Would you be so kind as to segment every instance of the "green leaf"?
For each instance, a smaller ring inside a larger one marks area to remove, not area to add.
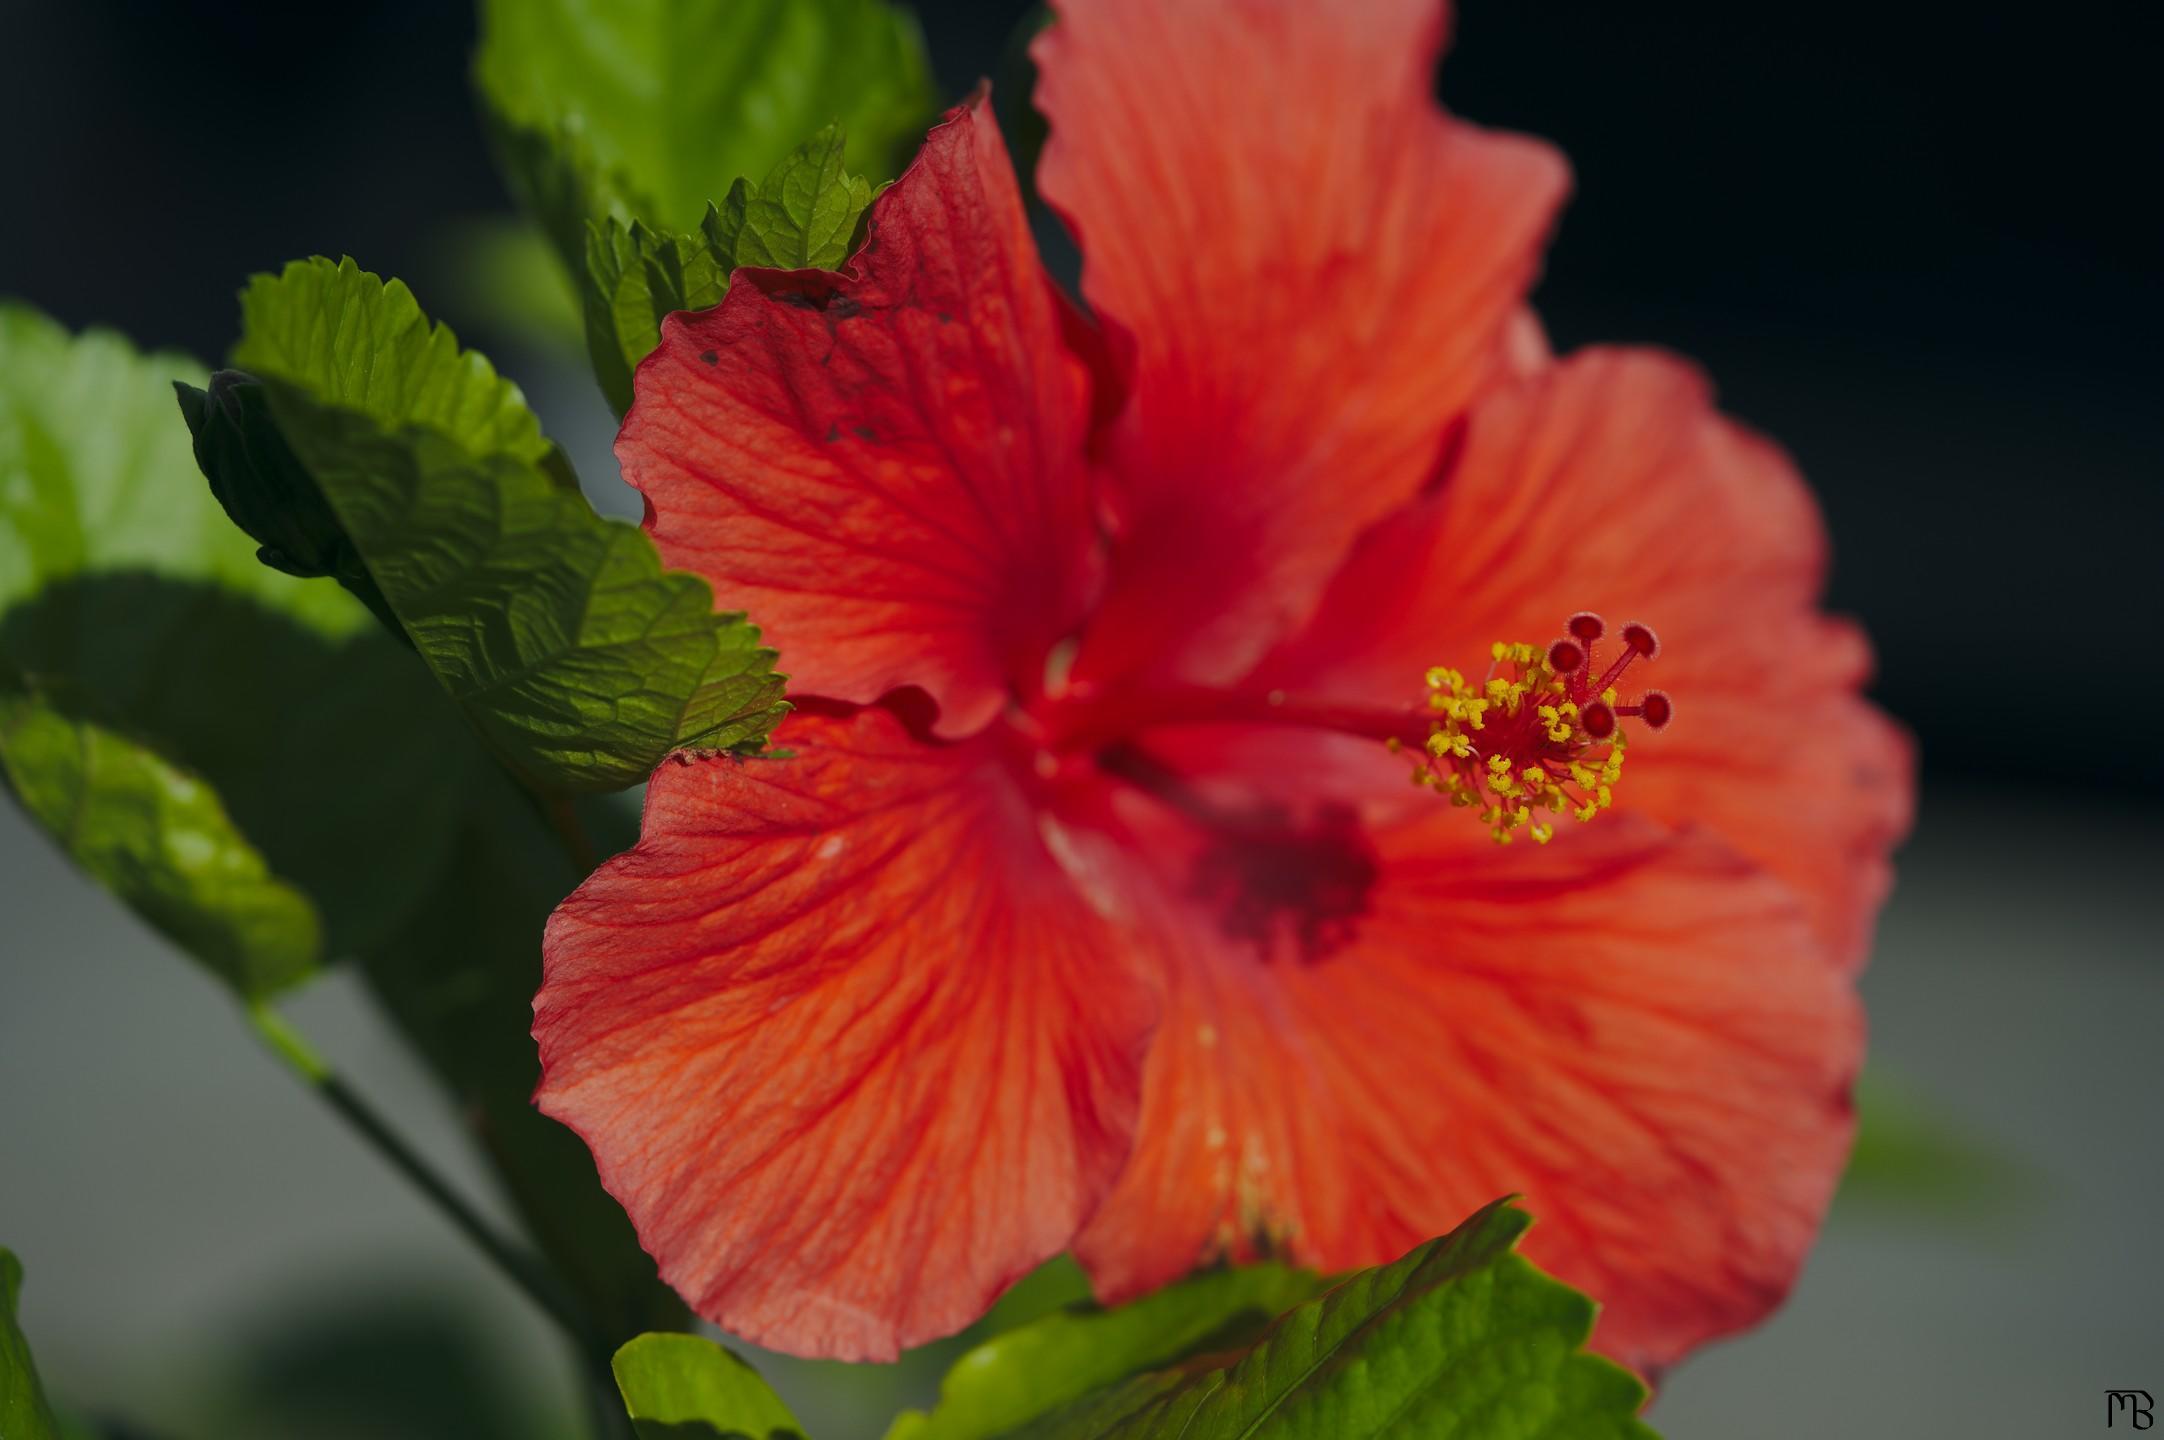
[[[269,417],[299,463],[287,510],[305,514],[319,496],[400,630],[498,758],[530,783],[545,789],[612,790],[639,782],[669,752],[683,747],[756,749],[785,710],[772,658],[741,615],[715,614],[710,587],[695,575],[663,571],[651,540],[636,526],[603,519],[541,464],[552,452],[516,393],[477,357],[461,355],[446,329],[429,327],[400,284],[318,258],[251,284],[237,356],[267,383]],[[468,403],[436,408],[410,403],[400,367],[411,363],[468,392]],[[338,573],[336,553],[318,557],[326,573]],[[257,538],[275,547],[280,537],[258,528]]]
[[[150,923],[246,997],[267,996],[307,976],[321,950],[321,922],[305,894],[272,875],[263,856],[234,825],[213,787],[140,746],[92,724],[73,721],[28,697],[0,695],[0,767],[27,812],[57,838],[76,863]]]
[[[850,161],[857,170],[889,179],[918,141],[936,106],[930,71],[913,17],[885,0],[483,0],[475,77],[500,163],[523,206],[540,221],[573,274],[583,269],[587,221],[611,217],[682,235],[693,232],[706,208],[740,176],[761,175],[799,138],[835,122],[850,136]]]
[[[174,356],[144,357],[109,333],[74,336],[25,308],[0,306],[0,767],[24,808],[99,879],[251,1001],[330,956],[359,955],[391,1013],[450,1087],[534,1233],[616,1337],[682,1320],[576,1137],[530,1107],[536,1062],[529,1034],[543,921],[579,877],[529,801],[494,764],[421,663],[340,589],[266,568],[205,486],[169,386],[173,375],[200,382],[201,368]],[[204,391],[198,419],[215,411]]]
[[[838,268],[847,257],[860,219],[874,196],[869,181],[848,173],[843,164],[844,136],[839,126],[829,125],[778,163],[756,187],[739,177],[720,206],[709,210],[703,229],[715,251],[730,256],[730,268],[749,265],[783,269]]]
[[[888,1432],[888,1440],[990,1440],[1099,1389],[1196,1354],[1252,1342],[1270,1320],[1318,1293],[1323,1283],[1309,1273],[1271,1264],[1206,1272],[1124,1306],[1108,1309],[1085,1305],[1059,1311],[996,1336],[960,1357],[945,1377],[935,1410],[901,1414]]]
[[[139,354],[117,337],[94,331],[77,338],[25,307],[0,306],[0,764],[15,795],[68,853],[158,929],[252,999],[304,976],[328,954],[352,953],[392,928],[431,878],[463,786],[457,721],[433,702],[426,677],[347,595],[266,569],[202,487],[169,386],[172,374],[201,378],[192,361]]]
[[[539,471],[496,456],[478,462],[428,431],[387,432],[370,422],[279,390],[272,401],[282,427],[339,514],[410,640],[491,747],[516,771],[546,789],[617,789],[641,782],[669,751],[680,748],[758,747],[783,712],[771,655],[740,616],[716,615],[707,582],[686,573],[663,571],[651,540],[638,527],[597,517],[581,496],[554,487]]]
[[[613,1370],[629,1414],[642,1440],[790,1440],[801,1440],[801,1427],[783,1402],[749,1365],[722,1347],[701,1337],[683,1334],[645,1334],[624,1345],[613,1358]]]
[[[421,427],[445,437],[473,456],[499,455],[533,464],[545,464],[554,450],[516,385],[498,375],[484,355],[462,349],[448,327],[431,323],[403,281],[382,282],[348,258],[337,263],[320,257],[289,263],[279,275],[255,275],[241,296],[243,334],[232,355],[234,366],[302,388],[321,403],[362,414],[390,428]]]
[[[0,1440],[58,1440],[58,1425],[45,1397],[25,1338],[18,1323],[18,1303],[23,1273],[21,1264],[12,1252],[0,1246]]]
[[[2040,1177],[2017,1157],[1968,1129],[1902,1080],[1875,1067],[1867,1069],[1856,1087],[1858,1132],[1836,1201],[1836,1214],[1905,1217],[1938,1225],[2000,1223],[2025,1217],[2035,1206],[2044,1188]]]
[[[590,226],[583,292],[588,354],[604,394],[619,417],[629,409],[633,396],[633,376],[638,363],[658,345],[660,321],[674,311],[703,309],[719,303],[726,293],[731,264],[729,254],[716,250],[703,229],[694,236],[654,230],[641,221],[626,222],[610,217]]]
[[[711,307],[725,296],[730,273],[740,265],[836,269],[847,259],[874,192],[868,180],[849,174],[843,166],[844,139],[840,128],[831,124],[776,165],[756,187],[738,178],[720,206],[710,206],[696,234],[683,234],[611,217],[593,221],[587,239],[585,290],[589,351],[603,390],[619,415],[630,407],[635,366],[658,345],[660,321],[671,312]]]
[[[1136,1375],[1007,1433],[1030,1440],[1347,1440],[1410,1435],[1488,1440],[1593,1440],[1654,1435],[1636,1416],[1646,1391],[1630,1373],[1582,1350],[1596,1310],[1588,1298],[1538,1271],[1511,1250],[1531,1218],[1507,1202],[1496,1202],[1443,1238],[1421,1246],[1391,1265],[1353,1274],[1328,1293],[1283,1315],[1251,1348]]]

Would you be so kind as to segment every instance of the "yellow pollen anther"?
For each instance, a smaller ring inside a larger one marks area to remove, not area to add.
[[[1632,641],[1631,650],[1601,673],[1590,654],[1601,632],[1597,617],[1573,617],[1570,636],[1545,649],[1521,642],[1498,641],[1489,648],[1493,664],[1487,676],[1473,683],[1457,669],[1439,665],[1426,671],[1428,730],[1422,753],[1415,752],[1414,782],[1448,797],[1454,806],[1474,809],[1497,843],[1508,845],[1521,830],[1542,845],[1554,838],[1556,820],[1566,815],[1587,823],[1613,805],[1627,747],[1618,720],[1643,715],[1655,729],[1667,723],[1673,707],[1664,694],[1641,705],[1622,706],[1613,680],[1637,656],[1649,655],[1651,650]],[[1551,654],[1578,667],[1567,673],[1552,668]],[[1591,638],[1575,626],[1592,619]],[[1635,624],[1625,630],[1651,634]]]

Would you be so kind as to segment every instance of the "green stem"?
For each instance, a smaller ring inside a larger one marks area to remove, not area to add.
[[[267,1004],[258,1002],[248,1006],[249,1020],[266,1046],[444,1215],[513,1284],[565,1333],[587,1368],[597,1434],[608,1440],[633,1434],[616,1391],[610,1364],[610,1348],[571,1300],[554,1275],[542,1262],[501,1233],[482,1216],[357,1093],[345,1084],[326,1061],[294,1026]]]

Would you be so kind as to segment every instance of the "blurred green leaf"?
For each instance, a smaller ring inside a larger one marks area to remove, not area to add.
[[[264,573],[201,488],[188,454],[187,432],[173,412],[169,381],[176,376],[200,382],[204,371],[192,359],[169,353],[141,354],[116,334],[92,329],[77,337],[25,304],[0,302],[0,496],[0,610],[85,571],[136,571],[215,582],[227,590],[289,606],[301,590]],[[335,599],[306,609],[316,627],[334,632],[350,610]]]
[[[1911,1216],[1930,1222],[1994,1219],[2022,1209],[2037,1193],[2041,1179],[2018,1159],[1963,1128],[1929,1101],[1875,1067],[1866,1071],[1857,1087],[1858,1133],[1836,1200],[1839,1211]]]
[[[749,1365],[719,1345],[696,1335],[647,1333],[625,1344],[614,1356],[613,1369],[628,1412],[643,1440],[801,1440],[802,1429],[789,1409]]]
[[[347,595],[266,569],[201,485],[169,377],[201,378],[192,361],[139,354],[118,337],[94,331],[76,338],[26,307],[0,306],[0,766],[21,803],[76,861],[226,982],[254,998],[307,975],[325,956],[363,949],[399,922],[437,867],[465,782],[456,720],[433,701],[425,676]],[[353,863],[361,844],[381,847],[370,866]]]
[[[72,721],[28,697],[0,695],[0,766],[25,809],[55,836],[79,866],[246,998],[266,996],[308,975],[322,949],[319,921],[307,896],[272,875],[264,859],[231,821],[212,786],[95,724]]]
[[[524,216],[494,215],[448,221],[434,238],[423,277],[431,291],[443,297],[440,315],[463,331],[475,330],[504,342],[569,356],[576,352],[584,336],[579,292],[546,236]]]
[[[635,366],[658,345],[660,322],[668,313],[717,305],[726,293],[729,274],[742,264],[781,268],[838,268],[847,258],[874,191],[869,182],[843,168],[844,138],[839,126],[829,125],[778,163],[757,186],[739,177],[719,206],[710,205],[697,233],[686,234],[612,216],[594,220],[587,236],[585,296],[589,351],[604,392],[619,415],[630,407]]]
[[[189,1369],[190,1385],[170,1398],[164,1414],[181,1434],[226,1440],[383,1440],[387,1437],[453,1437],[457,1440],[572,1440],[585,1434],[560,1372],[540,1386],[534,1380],[561,1366],[551,1347],[534,1357],[526,1344],[503,1334],[502,1319],[450,1275],[414,1272],[370,1258],[268,1289],[254,1288],[248,1309],[222,1326],[223,1346]]]
[[[828,123],[839,123],[850,138],[849,160],[858,171],[889,179],[914,147],[936,106],[921,36],[908,12],[883,0],[483,0],[475,77],[500,163],[519,202],[542,224],[572,274],[584,268],[587,221],[611,217],[681,234],[691,234],[703,213],[740,176],[763,175],[792,144]]]
[[[1459,1435],[1490,1440],[1621,1437],[1649,1440],[1654,1433],[1636,1418],[1645,1388],[1625,1370],[1581,1350],[1594,1320],[1594,1303],[1512,1253],[1531,1218],[1507,1202],[1496,1202],[1443,1238],[1423,1245],[1389,1266],[1359,1272],[1282,1316],[1252,1346],[1136,1374],[1006,1432],[1020,1440],[1349,1440],[1402,1435]]]
[[[1206,1272],[1124,1306],[1108,1309],[1085,1305],[1054,1313],[996,1336],[960,1357],[945,1378],[934,1410],[901,1414],[888,1432],[888,1440],[990,1440],[1103,1387],[1202,1353],[1250,1343],[1278,1316],[1324,1288],[1314,1275],[1272,1264]]]
[[[401,284],[318,258],[253,282],[244,304],[245,333],[234,357],[268,383],[268,415],[300,464],[296,472],[257,470],[293,491],[285,510],[306,513],[319,495],[397,624],[478,733],[513,771],[543,790],[615,790],[641,781],[669,751],[684,747],[757,749],[785,709],[771,654],[740,615],[715,614],[710,586],[694,575],[663,571],[651,540],[638,527],[599,518],[575,489],[544,468],[554,453],[514,388],[422,316]],[[401,372],[409,364],[468,397],[455,403],[421,400]],[[285,542],[259,527],[266,547]],[[334,553],[320,567],[336,574]]]
[[[20,1262],[12,1252],[0,1246],[0,1440],[57,1440],[58,1426],[41,1387],[27,1341],[18,1324],[18,1304],[23,1272]]]

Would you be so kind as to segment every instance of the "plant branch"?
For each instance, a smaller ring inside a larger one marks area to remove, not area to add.
[[[295,1027],[265,1002],[247,1006],[251,1024],[268,1049],[412,1185],[515,1286],[562,1330],[590,1372],[592,1407],[598,1434],[606,1438],[632,1434],[615,1390],[609,1348],[546,1265],[490,1223],[358,1093],[348,1086]]]

